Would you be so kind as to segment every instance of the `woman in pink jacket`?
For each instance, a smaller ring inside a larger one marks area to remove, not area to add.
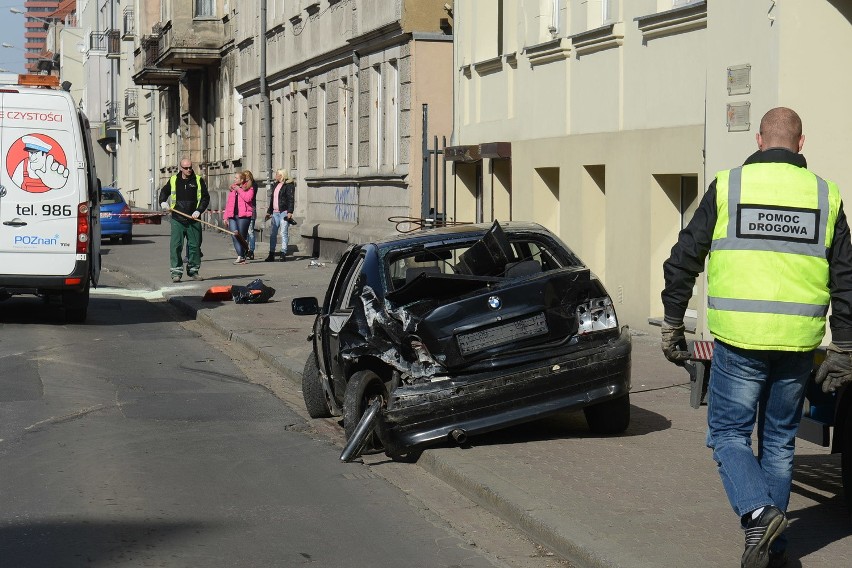
[[[255,191],[253,185],[249,180],[251,172],[246,171],[236,173],[234,182],[230,187],[226,202],[223,218],[231,231],[239,233],[245,241],[251,220],[254,214],[253,201]],[[246,252],[237,237],[232,237],[237,256],[233,264],[246,264]]]

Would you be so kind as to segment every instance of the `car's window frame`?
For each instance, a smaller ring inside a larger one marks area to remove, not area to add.
[[[359,247],[354,245],[342,254],[342,255],[333,274],[326,292],[323,305],[323,313],[331,313],[335,304],[335,299],[339,294],[344,275],[348,273],[352,263],[359,253]]]
[[[540,261],[543,271],[554,270],[569,267],[576,267],[585,266],[581,259],[566,245],[560,240],[552,238],[548,235],[535,232],[508,232],[507,235],[515,256],[515,261],[534,259]],[[419,254],[427,253],[431,250],[438,251],[449,250],[453,251],[453,261],[443,260],[452,267],[453,262],[457,262],[461,252],[470,248],[476,243],[478,239],[459,239],[452,241],[429,243],[406,250],[389,251],[384,256],[384,271],[391,290],[395,289],[392,268],[402,260],[413,257]],[[531,250],[533,245],[538,249],[539,253],[534,255]],[[442,269],[443,274],[452,274],[445,269]]]
[[[360,254],[347,275],[335,312],[347,312],[352,310],[354,306],[352,304],[354,297],[361,297],[357,289],[359,288],[359,280],[363,274],[363,270],[366,259],[364,254]],[[363,288],[363,282],[360,287]]]

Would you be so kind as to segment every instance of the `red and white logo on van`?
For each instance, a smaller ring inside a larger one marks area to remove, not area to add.
[[[6,166],[7,172],[14,184],[23,190],[32,193],[40,193],[63,188],[68,181],[69,173],[66,154],[60,145],[52,137],[42,134],[29,134],[21,137],[11,145],[6,157]]]

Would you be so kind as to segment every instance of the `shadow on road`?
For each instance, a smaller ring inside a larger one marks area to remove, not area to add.
[[[115,565],[135,559],[153,561],[168,555],[165,551],[156,551],[158,546],[168,545],[170,541],[193,537],[202,531],[219,530],[215,524],[192,521],[126,521],[99,519],[70,520],[58,519],[0,526],[0,548],[3,552],[3,565],[21,568],[41,568],[51,566],[61,566],[67,568],[78,566],[100,566]]]

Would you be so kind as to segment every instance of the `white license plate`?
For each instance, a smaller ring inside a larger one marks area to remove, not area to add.
[[[462,355],[466,355],[504,344],[512,343],[518,340],[546,334],[548,330],[546,319],[543,312],[532,317],[507,323],[494,327],[461,335],[457,338]]]

